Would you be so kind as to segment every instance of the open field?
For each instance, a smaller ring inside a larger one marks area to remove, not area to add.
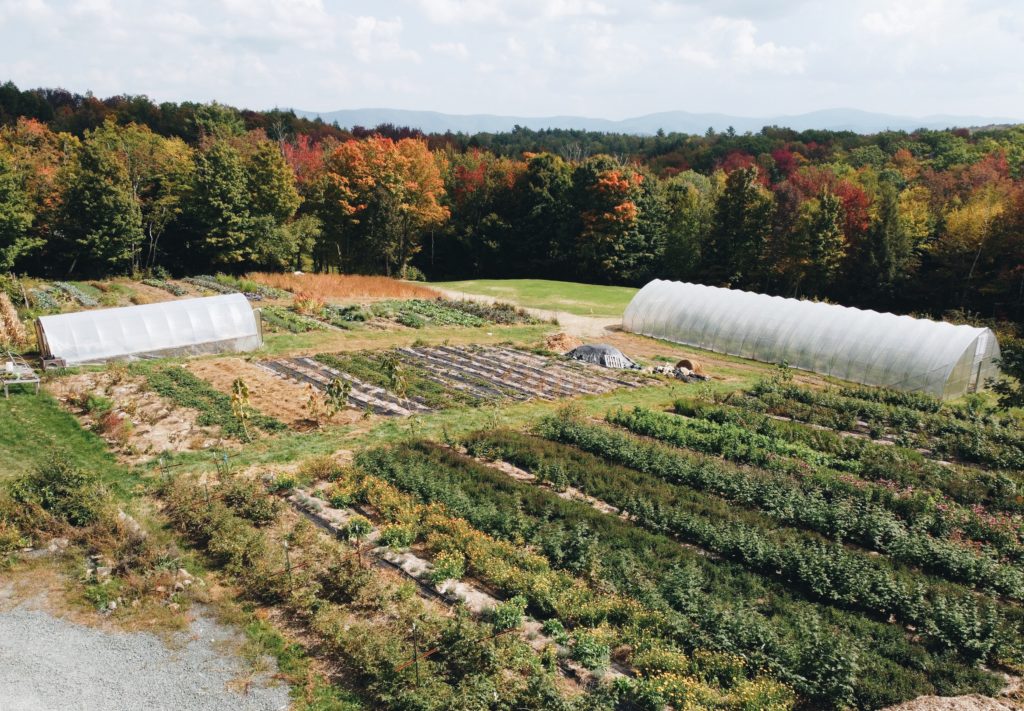
[[[956,698],[962,709],[1019,703],[1019,677],[1024,670],[1024,439],[1014,415],[992,410],[984,399],[942,403],[928,397],[841,385],[816,376],[624,333],[610,327],[628,301],[627,290],[538,282],[480,283],[519,306],[561,311],[574,317],[559,325],[534,321],[514,309],[425,300],[401,283],[324,281],[319,297],[347,303],[335,312],[287,293],[256,290],[255,281],[217,277],[149,284],[125,298],[241,290],[275,319],[265,323],[265,347],[254,353],[153,360],[47,374],[40,397],[19,391],[0,403],[0,566],[31,580],[40,570],[56,570],[79,617],[129,629],[188,627],[190,610],[228,600],[249,644],[276,658],[296,709],[436,709],[498,698],[511,708],[620,711],[621,709],[878,709],[920,697]],[[613,344],[646,366],[696,359],[710,378],[696,383],[565,361],[545,348],[554,333]],[[71,465],[52,462],[50,451],[65,449]],[[40,638],[39,660],[55,650]],[[260,288],[283,288],[255,274]]]
[[[524,307],[543,311],[556,312],[560,311],[582,316],[610,318],[620,317],[631,299],[639,289],[628,287],[604,286],[536,279],[507,279],[503,280],[475,280],[452,282],[438,282],[429,284],[457,294],[478,295],[512,302]]]

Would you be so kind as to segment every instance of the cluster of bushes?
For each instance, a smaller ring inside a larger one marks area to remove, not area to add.
[[[82,289],[73,283],[59,281],[54,283],[54,287],[61,292],[68,298],[76,302],[83,307],[90,308],[99,306],[99,300],[88,294]]]
[[[226,572],[249,599],[280,605],[315,638],[318,653],[330,659],[370,708],[400,710],[547,708],[563,711],[613,709],[623,691],[607,687],[579,700],[564,699],[538,655],[515,635],[496,635],[500,629],[493,623],[476,620],[461,606],[449,617],[416,596],[413,588],[364,566],[350,547],[321,535],[305,519],[290,527],[265,516],[267,502],[256,504],[249,494],[238,496],[237,483],[229,482],[204,490],[193,480],[184,478],[168,483],[161,492],[167,513],[176,529],[205,551],[211,562]]]
[[[875,708],[937,689],[944,693],[994,689],[999,684],[993,677],[938,646],[930,650],[907,638],[903,628],[797,598],[782,585],[727,560],[713,561],[667,537],[647,531],[617,517],[600,513],[585,503],[562,498],[552,491],[514,480],[497,471],[437,445],[421,443],[362,453],[357,460],[361,467],[424,502],[443,504],[446,510],[496,538],[542,552],[552,566],[604,586],[643,605],[647,635],[662,636],[683,649],[703,648],[743,655],[753,669],[766,669],[815,704],[831,707],[850,703]]]
[[[57,449],[30,472],[15,479],[0,494],[0,563],[8,563],[19,548],[26,545],[45,543],[48,539],[65,538],[70,545],[65,554],[74,559],[88,555],[102,562],[107,571],[105,576],[86,577],[85,598],[105,609],[110,601],[121,600],[122,606],[152,602],[159,586],[171,589],[178,569],[189,564],[172,544],[158,542],[120,509],[117,501],[95,472],[85,471],[74,464],[66,452]],[[174,601],[184,602],[183,593],[174,595]]]
[[[195,409],[199,412],[197,423],[204,426],[218,426],[226,436],[242,440],[247,438],[245,424],[234,414],[231,398],[216,389],[184,368],[177,366],[147,368],[145,374],[149,387],[160,395],[170,400],[179,406]],[[249,411],[247,421],[266,433],[273,433],[285,430],[287,426],[275,418],[253,411]]]

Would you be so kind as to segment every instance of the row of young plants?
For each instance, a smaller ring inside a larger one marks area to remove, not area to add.
[[[266,322],[276,327],[292,333],[303,333],[325,329],[325,324],[311,317],[299,314],[285,308],[276,306],[265,306],[260,309],[261,318]]]
[[[99,306],[99,300],[96,298],[84,292],[81,288],[74,284],[68,282],[58,281],[53,286],[68,298],[76,302],[83,307],[90,308]]]
[[[1024,478],[1019,474],[940,464],[911,449],[894,445],[883,445],[864,438],[845,436],[830,429],[813,428],[798,422],[781,420],[761,413],[735,406],[693,398],[681,398],[674,402],[673,409],[677,414],[720,425],[732,425],[754,434],[806,447],[831,456],[831,464],[834,468],[853,473],[862,478],[905,487],[922,487],[931,489],[963,505],[982,505],[990,509],[1013,511],[1024,510]]]
[[[613,651],[618,659],[622,650],[629,650],[625,660],[640,675],[629,688],[633,698],[660,709],[666,703],[680,704],[676,708],[743,709],[791,709],[796,698],[790,689],[746,664],[745,660],[732,653],[680,648],[673,640],[677,632],[657,610],[649,610],[629,598],[601,589],[600,585],[552,568],[546,558],[509,541],[498,540],[477,530],[464,519],[452,516],[442,504],[426,503],[362,469],[336,471],[327,475],[337,481],[328,494],[334,505],[356,505],[371,509],[382,524],[380,542],[403,547],[415,544],[432,555],[435,580],[471,576],[477,584],[522,604],[544,621],[543,631],[568,648],[572,659],[591,669],[606,666]],[[360,459],[365,469],[373,470],[382,464],[378,451]]]
[[[366,383],[394,391],[395,387],[395,368],[400,368],[400,377],[404,386],[404,396],[415,399],[428,407],[435,409],[480,405],[480,399],[464,391],[449,389],[428,377],[426,371],[414,363],[399,362],[392,351],[361,351],[330,354],[325,353],[314,356],[316,360],[332,368],[345,372]]]
[[[902,443],[926,446],[938,454],[988,466],[1018,470],[1024,469],[1024,437],[1020,424],[1010,415],[999,416],[979,412],[969,420],[944,412],[930,413],[903,406],[893,405],[797,386],[779,379],[759,380],[748,393],[749,399],[745,406],[811,423],[842,430],[854,430],[858,420],[864,420],[873,436],[892,431]]]
[[[176,283],[165,279],[152,277],[141,280],[143,284],[162,290],[175,296],[183,296],[187,295],[188,291]]]
[[[927,490],[901,490],[807,466],[801,476],[795,478],[777,470],[752,470],[688,451],[695,441],[688,431],[691,421],[640,408],[630,411],[618,410],[607,413],[605,419],[636,434],[666,442],[675,447],[660,449],[621,433],[607,432],[578,423],[584,432],[614,441],[619,449],[616,460],[636,458],[695,488],[706,489],[746,505],[762,509],[789,525],[811,528],[836,541],[846,540],[874,549],[885,550],[911,533],[931,535],[929,566],[948,566],[954,571],[975,556],[1019,562],[1024,556],[1019,521],[1007,514],[992,514],[979,507],[967,508],[937,498]],[[735,456],[738,450],[712,448],[714,438],[700,438],[705,454]],[[960,537],[984,545],[966,546],[955,543]],[[567,436],[554,431],[547,421],[543,426],[555,437]],[[631,467],[630,461],[619,461]]]
[[[420,328],[430,325],[444,326],[451,325],[469,327],[479,327],[487,324],[486,320],[458,308],[454,308],[438,300],[411,299],[399,301],[391,300],[376,302],[369,307],[374,316],[391,319],[407,327]]]
[[[213,276],[199,275],[201,276],[187,277],[183,278],[182,281],[205,290],[214,292],[220,294],[229,294],[238,293],[239,290],[230,285],[220,283]]]
[[[833,708],[853,704],[865,708],[877,708],[925,693],[964,693],[971,689],[990,693],[999,685],[992,676],[950,652],[932,649],[908,638],[902,628],[833,607],[819,605],[793,595],[783,585],[727,560],[714,561],[666,536],[647,531],[617,517],[599,512],[588,504],[563,498],[549,490],[516,480],[438,445],[420,443],[364,452],[356,459],[361,468],[426,502],[439,503],[480,530],[512,544],[531,546],[555,567],[589,579],[636,600],[650,613],[649,628],[687,648],[706,648],[743,655],[754,669],[764,669],[794,688],[814,706]]]
[[[267,433],[281,432],[288,427],[281,421],[248,408],[244,417],[239,417],[231,397],[215,389],[205,381],[179,366],[145,368],[144,373],[150,388],[179,406],[195,409],[199,412],[197,424],[204,426],[218,426],[226,436],[241,440],[248,439],[247,422]]]
[[[936,413],[945,408],[942,400],[925,393],[902,391],[885,388],[872,388],[860,386],[846,386],[839,388],[839,394],[844,397],[855,398],[868,401],[909,408],[929,413]],[[958,409],[949,408],[950,413],[960,412]]]
[[[682,485],[670,484],[653,475],[607,463],[598,457],[537,438],[508,431],[475,436],[467,444],[471,453],[510,462],[550,480],[554,470],[580,491],[623,510],[639,525],[736,561],[763,575],[778,577],[810,599],[870,613],[884,620],[891,615],[903,623],[915,625],[934,642],[973,661],[987,658],[998,644],[1016,638],[1018,628],[1003,618],[998,604],[991,600],[977,601],[969,590],[925,577],[882,558],[876,558],[826,540],[817,535],[778,526],[772,519],[758,512],[739,510],[723,499]],[[994,584],[1012,589],[1018,596],[1024,594],[1024,583],[1019,570],[1005,568]],[[1015,650],[1011,647],[1002,656],[1011,656]]]
[[[447,308],[460,311],[477,317],[487,322],[503,325],[509,325],[524,324],[531,325],[540,323],[540,321],[521,308],[509,303],[503,302],[486,303],[472,300],[458,300],[439,298],[433,303]]]
[[[455,708],[504,709],[612,709],[619,691],[606,687],[579,703],[567,700],[558,692],[550,666],[515,635],[502,634],[495,624],[474,619],[460,606],[452,616],[417,597],[414,586],[367,567],[352,547],[326,537],[304,519],[294,524],[277,521],[276,511],[267,517],[266,491],[252,483],[244,492],[231,491],[232,484],[204,487],[191,477],[165,483],[160,493],[168,516],[176,530],[205,553],[210,563],[225,572],[248,600],[279,607],[314,640],[317,654],[328,660],[362,698],[366,708],[429,711]]]

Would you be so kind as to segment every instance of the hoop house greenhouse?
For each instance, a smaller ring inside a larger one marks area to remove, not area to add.
[[[929,393],[945,399],[980,389],[988,378],[997,374],[998,344],[992,330],[885,313],[682,282],[654,280],[638,292],[627,307],[622,321],[625,330],[717,352],[772,363],[787,362],[790,366],[863,384]]]
[[[61,359],[68,365],[103,362],[109,360],[253,350],[262,344],[260,328],[253,310],[242,293],[179,300],[128,307],[96,310],[40,317],[37,322],[40,350],[45,358]]]

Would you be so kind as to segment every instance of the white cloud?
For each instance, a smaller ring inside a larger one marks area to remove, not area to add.
[[[349,34],[354,56],[360,61],[366,63],[380,61],[408,61],[419,62],[420,58],[417,52],[403,47],[399,41],[403,26],[402,20],[398,18],[391,20],[382,20],[372,16],[362,16],[357,18]]]
[[[465,59],[469,57],[469,52],[465,44],[461,42],[446,42],[442,43],[431,43],[430,49],[437,54],[457,59]]]
[[[665,49],[666,55],[690,65],[705,69],[720,69],[748,73],[800,74],[805,70],[805,50],[798,47],[780,45],[772,41],[759,42],[757,38],[758,30],[751,20],[716,17],[697,26],[687,39]]]

